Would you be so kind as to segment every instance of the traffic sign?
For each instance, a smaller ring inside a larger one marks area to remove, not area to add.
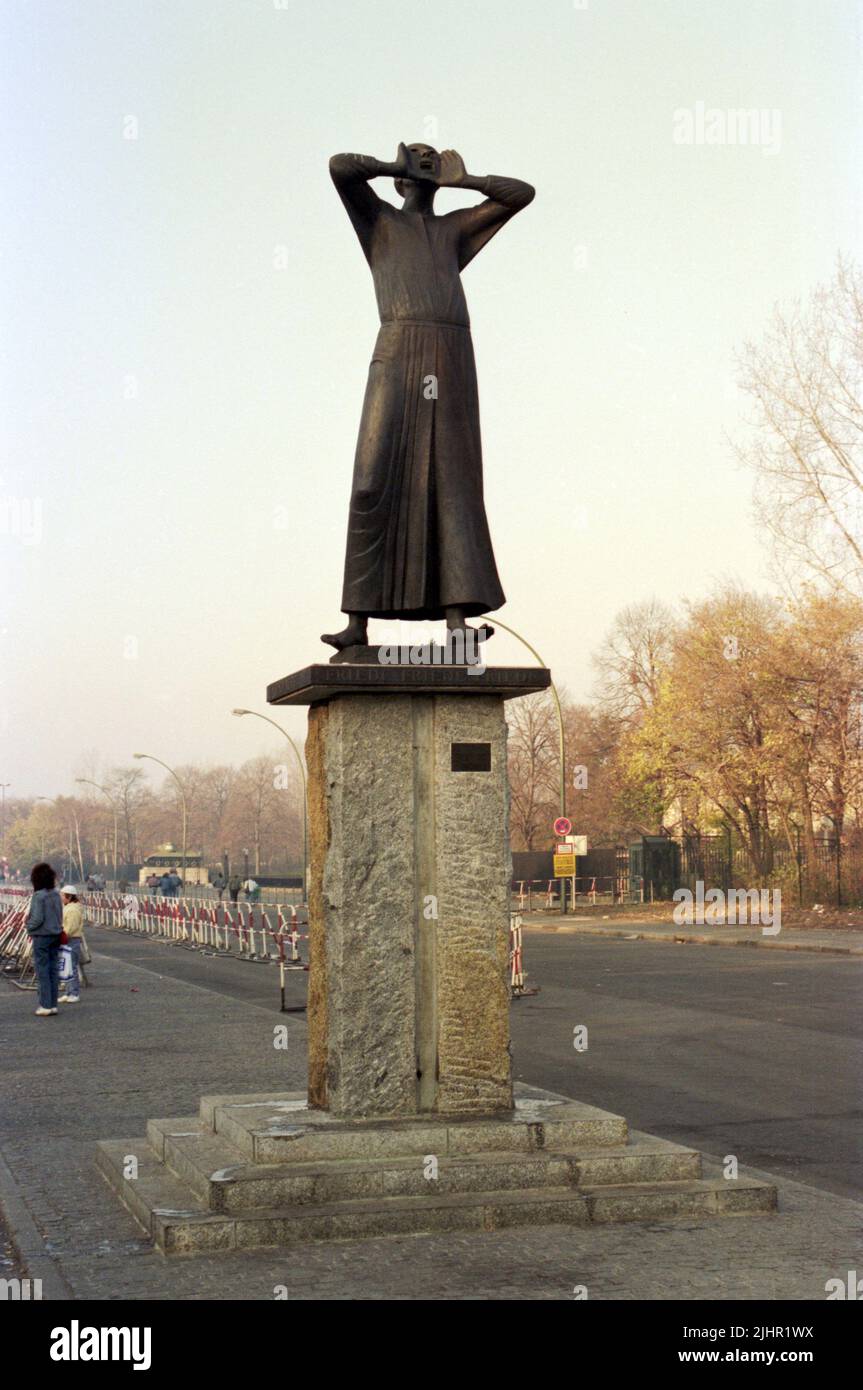
[[[574,877],[576,868],[576,858],[574,854],[569,853],[567,854],[555,854],[553,857],[553,872],[555,878],[568,877]]]
[[[572,823],[567,817],[561,816],[554,821],[554,833],[559,836],[565,836],[569,835],[572,829]]]
[[[587,854],[587,837],[583,835],[570,835],[566,835],[567,846],[575,855],[583,856]]]

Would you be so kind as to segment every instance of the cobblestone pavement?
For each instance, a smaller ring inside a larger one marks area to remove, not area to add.
[[[147,945],[138,964],[94,951],[91,989],[52,1020],[33,1017],[34,999],[0,980],[0,1044],[4,1061],[0,1147],[50,1255],[77,1299],[273,1299],[276,1287],[286,1285],[290,1299],[569,1299],[578,1284],[594,1299],[823,1299],[825,1281],[860,1266],[859,1232],[863,1210],[857,1202],[793,1183],[780,1184],[781,1210],[776,1216],[599,1227],[579,1231],[568,1227],[315,1245],[213,1257],[166,1258],[159,1256],[95,1171],[92,1148],[96,1139],[141,1136],[148,1118],[194,1114],[201,1093],[296,1089],[304,1087],[306,1026],[301,1015],[288,1015],[289,1052],[273,1048],[273,1028],[287,1018],[270,1008],[159,974],[159,952],[175,948]]]

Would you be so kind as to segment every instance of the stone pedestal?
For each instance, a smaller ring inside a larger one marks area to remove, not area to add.
[[[771,1212],[776,1206],[775,1188],[743,1175],[726,1181],[718,1163],[705,1166],[696,1150],[630,1131],[622,1117],[516,1082],[514,1109],[495,1116],[425,1116],[361,1119],[337,1118],[294,1093],[202,1096],[198,1115],[149,1121],[146,1135],[98,1143],[96,1156],[100,1171],[157,1247],[166,1255],[239,1250],[323,1240],[454,1232],[476,1233],[550,1224],[589,1227],[610,1222],[687,1220]],[[137,1158],[135,1179],[129,1179],[129,1156]]]
[[[407,1116],[419,1114],[491,1114],[512,1109],[508,980],[510,858],[504,700],[511,694],[540,690],[549,683],[546,670],[341,665],[312,668],[269,689],[272,703],[311,701],[307,750],[310,840],[309,1103],[338,1116]]]
[[[528,1225],[683,1220],[774,1211],[776,1189],[746,1176],[730,1181],[693,1150],[629,1130],[623,1117],[511,1081],[509,1050],[507,781],[504,699],[546,687],[547,671],[365,666],[352,662],[307,668],[269,688],[269,702],[311,704],[308,755],[312,863],[309,1022],[309,1092],[202,1097],[199,1115],[148,1122],[147,1134],[97,1145],[99,1169],[159,1249],[168,1254],[284,1246],[303,1241],[458,1231],[477,1233]],[[137,1157],[134,1181],[129,1177],[129,1155]]]

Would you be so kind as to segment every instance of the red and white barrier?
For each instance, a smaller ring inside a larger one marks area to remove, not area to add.
[[[192,899],[153,898],[131,894],[121,897],[103,893],[84,896],[85,915],[96,924],[164,938],[225,953],[235,953],[244,958],[262,960],[284,959],[283,942],[289,942],[292,961],[299,961],[298,943],[300,939],[297,909],[291,905],[278,905],[219,903],[208,904]]]
[[[511,976],[511,990],[514,995],[524,991],[523,951],[522,934],[522,920],[520,914],[510,914],[510,954]]]
[[[298,909],[291,904],[207,903],[193,899],[177,899],[102,892],[80,896],[86,920],[98,926],[135,932],[251,959],[300,963],[299,941],[308,939],[308,931],[300,933]],[[25,888],[0,888],[0,942],[13,937],[7,919],[15,911],[21,916],[21,927],[31,893]]]
[[[25,918],[30,895],[26,891],[20,894],[5,890],[0,893],[0,969],[8,976],[17,975],[18,979],[13,982],[19,985],[33,969],[31,940],[25,926]]]

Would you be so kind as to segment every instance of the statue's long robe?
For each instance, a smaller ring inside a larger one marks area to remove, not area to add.
[[[484,506],[478,396],[470,323],[459,272],[507,220],[533,197],[533,189],[520,181],[490,177],[484,181],[485,202],[441,216],[405,213],[377,197],[369,185],[377,161],[343,154],[330,161],[331,172],[371,267],[381,324],[369,370],[355,459],[348,527],[342,611],[386,618],[440,619],[448,607],[462,607],[469,616],[498,608],[505,602],[494,558]]]

